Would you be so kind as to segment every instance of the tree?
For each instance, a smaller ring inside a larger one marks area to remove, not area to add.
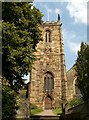
[[[42,22],[42,14],[39,10],[34,7],[33,6],[33,10],[32,7],[31,3],[23,2],[5,2],[3,3],[2,4],[2,62],[3,66],[2,71],[3,78],[2,80],[4,84],[3,83],[2,90],[2,104],[3,102],[2,111],[2,119],[4,120],[15,119],[16,111],[18,108],[16,100],[16,96],[19,89],[22,87],[23,83],[22,77],[25,75],[29,74],[28,73],[31,69],[32,62],[34,61],[35,57],[33,53],[34,53],[37,43],[42,39],[41,36],[41,31],[39,28],[39,27]]]
[[[89,45],[85,43],[81,43],[80,51],[78,51],[78,56],[76,61],[76,65],[77,79],[77,85],[80,90],[83,97],[84,102],[85,101],[88,101],[89,99]]]
[[[3,110],[2,108],[2,120],[15,120],[16,111],[18,108],[18,106],[16,102],[16,95],[15,91],[11,89],[10,84],[9,86],[8,82],[5,81],[5,78],[3,81],[2,94],[3,94],[2,99],[2,104],[3,102],[2,106]]]
[[[11,86],[14,90],[18,91],[23,83],[22,78],[23,76],[28,74],[28,73],[31,69],[31,65],[35,57],[33,54],[35,50],[37,43],[42,39],[41,36],[41,31],[39,28],[39,27],[42,22],[42,16],[43,16],[39,10],[34,7],[33,6],[33,10],[32,7],[31,3],[23,2],[4,2],[2,5],[2,21],[3,19],[2,26],[2,53],[3,51],[2,58],[2,62],[3,66],[2,70],[2,74],[6,79],[7,81],[8,79]],[[13,81],[15,81],[14,83],[13,85]]]

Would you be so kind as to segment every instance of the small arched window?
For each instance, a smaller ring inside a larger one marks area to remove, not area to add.
[[[51,32],[48,30],[46,30],[45,35],[45,39],[46,43],[52,42],[51,41]]]

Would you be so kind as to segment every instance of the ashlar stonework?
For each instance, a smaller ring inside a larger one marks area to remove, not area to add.
[[[30,97],[30,102],[37,105],[39,108],[46,109],[50,109],[59,107],[60,104],[67,99],[67,91],[66,93],[67,87],[66,70],[64,54],[64,45],[62,37],[61,28],[60,18],[58,16],[58,21],[56,22],[46,22],[42,24],[40,28],[41,28],[42,31],[43,41],[40,41],[37,46],[35,54],[37,59],[34,62],[32,67],[31,76],[31,80]]]

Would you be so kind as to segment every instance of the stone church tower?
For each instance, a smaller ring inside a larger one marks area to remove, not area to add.
[[[59,106],[63,100],[66,100],[66,86],[67,82],[66,77],[66,70],[64,54],[64,46],[61,31],[61,26],[62,24],[60,22],[60,17],[58,14],[58,21],[56,22],[48,22],[48,21],[42,24],[40,28],[41,28],[42,31],[43,41],[40,41],[37,46],[35,54],[37,58],[32,67],[31,76],[31,80],[30,97],[30,102],[36,105],[40,108],[45,109],[50,109],[54,108],[59,107]]]

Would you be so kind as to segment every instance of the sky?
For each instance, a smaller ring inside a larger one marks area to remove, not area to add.
[[[64,51],[65,55],[66,69],[69,70],[74,64],[76,60],[77,56],[77,51],[79,50],[81,42],[86,42],[87,40],[87,2],[83,0],[80,0],[83,2],[74,2],[77,0],[71,0],[71,2],[41,2],[41,0],[37,2],[34,2],[34,6],[40,10],[44,16],[43,15],[43,20],[44,22],[49,20],[50,22],[53,21],[57,21],[58,15],[59,14],[60,14],[62,26],[62,34],[64,42]]]
[[[33,4],[33,6],[34,6],[40,10],[44,16],[43,15],[43,20],[44,22],[48,21],[52,22],[50,21],[57,21],[58,17],[58,14],[60,14],[61,21],[62,25],[62,34],[64,42],[64,49],[65,57],[66,71],[67,71],[73,66],[76,61],[77,57],[77,51],[79,50],[81,42],[86,42],[87,40],[87,0],[79,0],[77,3],[77,0],[52,0],[54,1],[50,0],[35,0]]]

